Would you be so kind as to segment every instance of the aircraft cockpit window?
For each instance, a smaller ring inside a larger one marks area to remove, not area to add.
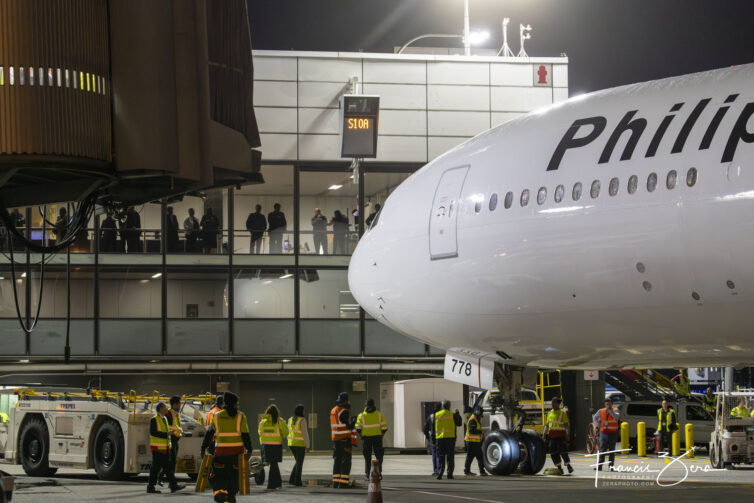
[[[636,191],[638,187],[638,178],[636,175],[632,175],[629,179],[628,184],[628,193],[633,195]]]
[[[600,181],[595,179],[592,183],[590,191],[590,195],[592,199],[596,199],[599,195],[601,187]]]
[[[619,180],[617,177],[613,177],[615,178],[612,178],[609,184],[609,195],[612,197],[616,195],[617,195],[619,188]]]
[[[498,203],[498,197],[497,193],[493,193],[490,198],[489,203],[489,210],[493,212],[496,208]]]
[[[572,197],[573,201],[577,201],[580,200],[582,193],[582,183],[580,182],[576,182],[573,187],[572,192]]]
[[[524,189],[521,194],[520,201],[521,207],[524,207],[528,205],[529,199],[529,191],[528,189]]]
[[[504,205],[505,209],[509,209],[512,205],[513,196],[513,192],[509,190],[506,194],[504,201]]]
[[[688,171],[686,179],[686,182],[689,187],[693,187],[695,184],[697,180],[697,169],[693,167],[688,170]]]
[[[557,186],[555,191],[554,198],[554,199],[556,203],[560,203],[563,199],[564,193],[564,187],[562,184]]]
[[[652,192],[655,190],[657,183],[657,175],[656,173],[652,173],[648,176],[647,183],[647,188],[648,192]]]
[[[672,190],[676,185],[677,177],[677,173],[675,170],[671,170],[668,174],[666,180],[666,185],[669,190]]]
[[[537,201],[538,205],[542,205],[545,201],[547,196],[547,191],[546,187],[541,187],[538,192],[537,197]]]

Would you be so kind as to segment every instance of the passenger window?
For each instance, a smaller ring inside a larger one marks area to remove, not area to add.
[[[506,194],[504,201],[504,205],[505,209],[509,209],[511,207],[512,203],[513,195],[512,191],[508,191]]]
[[[578,182],[574,184],[572,191],[572,198],[575,202],[576,201],[580,200],[582,193],[582,182]]]
[[[615,178],[612,178],[609,184],[609,195],[612,197],[616,195],[617,195],[619,188],[619,180],[617,177],[613,177]]]
[[[494,192],[490,198],[489,205],[489,210],[493,212],[496,208],[498,203],[498,195]]]
[[[537,201],[538,205],[542,205],[545,201],[547,196],[547,191],[546,187],[541,187],[538,192],[537,197]]]
[[[668,174],[666,180],[666,187],[670,190],[672,190],[676,185],[677,177],[677,173],[675,170],[671,170]]]
[[[693,167],[688,170],[688,171],[686,179],[687,186],[692,187],[695,185],[697,178],[697,169]]]
[[[638,178],[636,175],[632,175],[629,179],[628,184],[628,193],[633,195],[636,191],[638,187]]]
[[[520,201],[521,206],[524,207],[528,205],[529,199],[529,190],[525,188],[522,192],[521,196]]]
[[[648,176],[647,183],[647,188],[648,192],[652,192],[655,190],[657,183],[657,177],[656,173],[652,173]]]
[[[598,197],[600,192],[601,185],[599,180],[594,180],[591,186],[590,193],[591,198],[594,199]]]
[[[556,203],[560,203],[562,201],[564,194],[564,187],[562,184],[557,186],[555,192],[554,199]]]

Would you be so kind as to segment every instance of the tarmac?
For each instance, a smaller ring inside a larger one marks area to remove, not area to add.
[[[642,458],[631,455],[617,456],[615,472],[600,472],[596,479],[593,466],[597,461],[581,451],[571,454],[574,474],[562,476],[537,475],[529,476],[515,474],[510,476],[468,477],[463,475],[464,453],[457,453],[455,479],[438,481],[431,476],[431,458],[421,455],[390,454],[385,457],[382,493],[383,501],[413,503],[442,501],[446,503],[474,501],[480,503],[551,501],[605,502],[608,498],[610,503],[671,500],[687,502],[706,502],[724,499],[728,502],[751,501],[754,497],[754,466],[744,466],[731,470],[713,471],[706,457],[686,458],[669,463],[653,456]],[[25,476],[20,466],[0,464],[0,469],[17,476],[13,502],[22,503],[112,501],[117,502],[184,501],[190,502],[213,501],[209,491],[199,494],[193,492],[193,483],[184,475],[179,476],[179,481],[188,486],[183,491],[151,495],[145,493],[147,478],[145,474],[120,482],[100,481],[92,470],[60,469],[53,478],[33,478]],[[351,475],[357,487],[348,489],[334,489],[326,486],[331,473],[331,457],[323,452],[307,455],[304,469],[305,487],[292,487],[286,483],[293,463],[292,456],[286,455],[281,466],[284,484],[282,489],[271,491],[252,483],[250,496],[238,496],[238,501],[274,502],[365,502],[367,497],[367,480],[363,473],[364,461],[360,455],[354,457]],[[545,468],[553,466],[549,458]]]

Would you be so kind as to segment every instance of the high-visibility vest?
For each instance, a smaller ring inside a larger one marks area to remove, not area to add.
[[[150,449],[166,453],[169,452],[171,446],[170,435],[167,435],[167,438],[161,438],[150,435]],[[158,431],[167,434],[169,430],[167,418],[159,415],[160,414],[156,414],[152,417],[155,419]]]
[[[434,413],[435,431],[435,439],[452,438],[456,438],[456,427],[453,413],[448,410],[444,409]]]
[[[372,412],[368,412],[365,410],[357,416],[356,429],[361,431],[361,437],[374,437],[381,436],[383,432],[388,429],[387,423],[384,415],[380,411],[376,410]]]
[[[675,390],[679,395],[684,396],[688,396],[690,393],[690,383],[689,378],[682,374],[679,374],[674,385]]]
[[[669,425],[672,423],[676,423],[676,418],[675,411],[669,408],[666,413],[662,408],[658,408],[658,426],[657,431],[662,431],[670,432]],[[663,414],[667,415],[665,416],[665,428],[663,431],[662,425]]]
[[[226,410],[222,410],[213,416],[213,424],[215,432],[215,450],[214,454],[216,457],[242,454],[244,451],[244,446],[241,433],[248,433],[248,426],[245,415],[241,412],[237,410],[236,417],[231,417]]]
[[[749,413],[748,408],[744,406],[745,407],[743,407],[738,406],[731,410],[731,416],[741,418],[749,417]]]
[[[607,415],[607,410],[604,408],[600,410],[600,433],[616,433],[618,430],[618,421],[611,415]]]
[[[267,445],[282,445],[282,439],[287,436],[288,431],[284,420],[280,418],[274,423],[270,415],[265,414],[259,424],[258,431],[260,438],[260,443]]]
[[[7,414],[0,412],[0,423],[8,423],[9,421],[9,417]]]
[[[566,429],[565,425],[568,423],[568,417],[566,411],[563,409],[550,410],[546,419],[546,425],[548,429],[548,432],[561,432],[565,433]]]
[[[223,409],[216,406],[209,411],[206,417],[206,426],[209,427],[212,423],[213,425],[213,419],[214,415],[215,415]]]
[[[481,442],[482,438],[482,434],[480,433],[474,434],[470,433],[470,426],[472,422],[476,422],[476,429],[481,431],[481,426],[478,420],[474,414],[472,414],[467,422],[466,427],[466,431],[464,440],[467,442]]]
[[[710,412],[714,411],[716,403],[716,399],[714,394],[710,395],[711,394],[705,394],[704,397],[704,408]]]
[[[306,445],[303,434],[302,427],[303,417],[294,417],[289,418],[288,423],[288,428],[289,432],[288,439],[288,446],[295,447],[305,447]]]
[[[178,428],[170,434],[173,436],[179,438],[182,436],[182,431],[181,424],[180,413],[170,409],[169,413],[170,412],[172,420],[172,426]]]
[[[341,423],[339,418],[342,411],[347,409],[338,405],[333,408],[330,413],[331,437],[333,441],[349,439],[351,432],[347,424]]]

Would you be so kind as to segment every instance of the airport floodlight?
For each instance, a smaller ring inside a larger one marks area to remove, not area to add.
[[[475,45],[482,43],[487,40],[490,36],[489,32],[485,30],[486,31],[474,31],[469,34],[469,40],[470,44]]]
[[[526,25],[520,24],[520,50],[517,56],[523,58],[527,58],[529,57],[525,50],[525,40],[531,39],[532,26],[529,24]]]
[[[502,24],[503,40],[503,44],[500,50],[496,56],[511,57],[515,57],[508,43],[507,32],[508,26],[510,22],[510,18],[504,17]]]

